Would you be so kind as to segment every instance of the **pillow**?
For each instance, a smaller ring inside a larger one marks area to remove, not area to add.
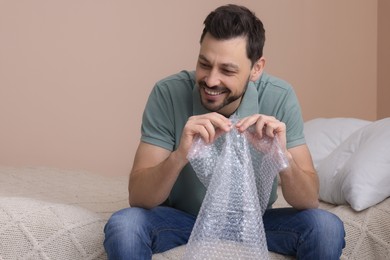
[[[305,139],[312,156],[313,162],[316,168],[323,159],[324,159],[346,139],[354,132],[362,127],[367,125],[372,122],[364,120],[352,118],[318,118],[305,122],[304,129]]]
[[[386,118],[370,124],[358,130],[349,137],[328,156],[318,164],[317,170],[320,182],[320,199],[335,204],[344,204],[349,203],[354,210],[360,211],[378,203],[390,196],[390,118]]]

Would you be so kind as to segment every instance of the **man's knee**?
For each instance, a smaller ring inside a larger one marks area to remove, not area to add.
[[[324,210],[316,209],[312,209],[310,210],[306,210],[304,219],[308,227],[306,235],[302,236],[303,241],[300,242],[304,243],[308,243],[312,245],[312,249],[316,251],[322,255],[323,259],[335,259],[341,255],[342,250],[345,246],[345,239],[344,241],[345,234],[344,225],[340,218],[332,213]],[[327,254],[329,258],[325,257]]]
[[[343,222],[341,221],[339,217],[332,213],[324,210],[318,209],[314,209],[306,211],[311,217],[311,224],[315,232],[319,239],[327,238],[335,241],[335,242],[344,240],[345,233],[344,226]]]
[[[125,236],[133,233],[138,232],[144,227],[147,222],[148,224],[146,210],[141,208],[126,208],[114,213],[109,219],[104,229],[106,236],[112,235]]]
[[[126,208],[114,213],[109,219],[104,229],[105,235],[104,246],[109,260],[110,259],[127,259],[131,256],[146,256],[150,257],[152,253],[149,247],[143,245],[150,245],[150,237],[148,234],[148,211],[140,208]],[[145,258],[136,258],[140,260]]]

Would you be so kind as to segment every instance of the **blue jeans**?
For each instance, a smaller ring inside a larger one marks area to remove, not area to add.
[[[151,259],[152,254],[159,253],[187,243],[197,217],[169,207],[157,207],[150,210],[138,208],[127,208],[114,213],[109,220],[105,227],[105,237],[104,246],[110,260],[133,259],[140,260]],[[265,212],[263,219],[268,248],[271,251],[282,254],[295,256],[299,259],[339,259],[345,244],[344,238],[345,234],[342,221],[332,213],[318,209],[298,211],[292,208],[280,208],[276,209],[270,209]]]

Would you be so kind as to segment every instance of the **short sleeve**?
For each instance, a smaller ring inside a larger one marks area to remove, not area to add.
[[[174,125],[173,112],[172,104],[171,99],[169,93],[163,84],[156,84],[151,93],[148,99],[143,115],[142,119],[141,134],[142,134],[141,139],[144,142],[158,146],[171,151],[174,149],[175,141]]]
[[[302,116],[301,109],[299,104],[298,99],[292,88],[290,91],[288,91],[283,109],[280,110],[281,113],[280,118],[286,125],[287,139],[287,149],[304,144],[306,143],[303,130],[304,124]]]

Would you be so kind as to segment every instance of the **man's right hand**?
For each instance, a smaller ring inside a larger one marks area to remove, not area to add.
[[[224,116],[215,112],[206,114],[200,115],[190,117],[184,127],[178,149],[176,151],[182,160],[187,160],[186,158],[188,154],[190,148],[193,142],[195,137],[199,135],[207,143],[212,143],[218,136],[231,130],[232,124],[230,120]]]

